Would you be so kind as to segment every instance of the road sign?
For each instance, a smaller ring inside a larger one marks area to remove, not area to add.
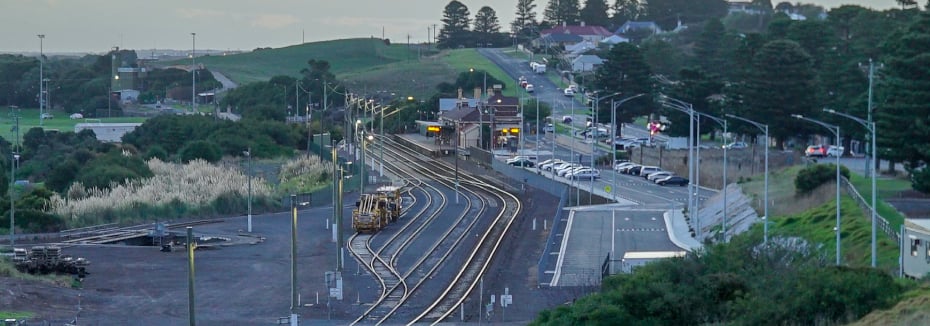
[[[608,185],[606,186],[605,186],[604,190],[606,191],[604,192],[611,193],[612,189],[613,188],[609,185]]]
[[[507,294],[503,294],[502,296],[501,294],[501,305],[502,307],[506,307],[512,304],[512,295]]]

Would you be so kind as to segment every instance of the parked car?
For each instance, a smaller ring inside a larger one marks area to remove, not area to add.
[[[40,117],[42,120],[53,119],[55,119],[54,118],[53,114],[49,113],[42,113]]]
[[[576,163],[572,163],[567,165],[566,165],[555,171],[557,176],[564,176],[573,169],[583,167],[581,164]]]
[[[543,170],[548,171],[552,170],[553,166],[563,163],[565,163],[566,162],[558,159],[554,159],[553,161],[547,161],[540,164],[539,163],[539,168]]]
[[[534,167],[535,163],[532,161],[528,159],[520,159],[518,160],[513,161],[509,161],[506,163],[512,166],[527,167]]]
[[[634,175],[639,175],[641,170],[644,167],[641,165],[638,165],[631,167],[627,170],[626,171],[627,174]]]
[[[689,180],[686,178],[678,176],[669,176],[665,178],[657,180],[656,183],[663,186],[668,185],[673,185],[684,186],[688,184]]]
[[[827,151],[827,156],[836,157],[842,157],[844,150],[845,150],[843,146],[830,146],[828,150]]]
[[[805,156],[810,157],[823,157],[827,155],[827,147],[822,145],[812,145],[807,147],[805,151]]]
[[[660,179],[673,175],[673,173],[668,171],[658,171],[660,172],[655,172],[648,175],[646,177],[647,180],[654,182]]]
[[[629,162],[622,162],[614,165],[614,171],[615,171],[619,172],[621,168],[630,166],[635,165],[635,163]]]
[[[733,142],[722,146],[724,147],[723,148],[730,150],[740,149],[744,149],[748,147],[747,143],[741,142]]]
[[[83,119],[84,118],[82,114],[80,113],[74,113],[70,115],[69,118],[73,120],[79,119]]]
[[[513,161],[526,160],[533,161],[537,160],[535,156],[522,155],[518,155],[507,159],[506,162],[509,163]]]
[[[570,174],[567,178],[574,180],[586,179],[593,180],[599,178],[599,171],[595,169],[587,168],[577,170]]]
[[[662,169],[656,166],[644,166],[640,168],[639,173],[638,175],[644,178],[647,178],[649,174],[651,174],[657,172],[662,171]]]
[[[620,167],[617,170],[618,173],[631,174],[633,174],[629,171],[634,168],[641,167],[641,165],[633,163],[632,164]]]
[[[548,123],[543,129],[543,131],[547,133],[551,133],[554,132],[554,125],[550,123]]]

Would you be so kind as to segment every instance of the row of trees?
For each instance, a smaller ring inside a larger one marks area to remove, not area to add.
[[[822,127],[808,123],[800,123],[790,115],[799,114],[841,126],[844,147],[851,150],[851,140],[867,140],[868,132],[854,121],[824,113],[823,108],[830,108],[862,118],[873,117],[878,125],[879,155],[892,162],[906,163],[919,181],[926,177],[926,170],[916,168],[930,161],[930,146],[906,139],[930,139],[930,130],[923,121],[930,112],[930,92],[927,87],[930,63],[926,58],[922,40],[930,37],[930,15],[916,10],[891,10],[880,12],[857,6],[848,5],[831,10],[826,20],[812,19],[797,21],[779,13],[769,17],[763,33],[745,33],[729,27],[719,20],[711,19],[682,33],[647,39],[641,45],[619,44],[601,54],[608,61],[598,69],[589,87],[606,93],[621,92],[628,94],[665,94],[692,104],[697,111],[719,117],[731,114],[768,124],[778,147],[786,147],[792,138],[828,133]],[[675,110],[660,108],[658,101],[642,98],[622,106],[617,112],[620,121],[631,122],[634,117],[658,113],[667,116],[672,123],[668,133],[673,136],[686,136],[688,132],[688,116]],[[743,124],[731,124],[729,131],[741,134],[760,135],[759,129]],[[722,128],[707,118],[701,120],[701,132],[712,135]],[[877,67],[871,101],[868,70],[870,58]],[[609,103],[601,103],[599,115],[602,121],[610,116]],[[930,184],[915,182],[915,189],[930,191]]]
[[[43,67],[43,78],[48,79],[46,85],[50,100],[49,105],[52,109],[64,111],[68,113],[80,112],[87,116],[94,116],[97,110],[111,108],[119,112],[120,106],[118,97],[108,95],[111,91],[119,91],[111,87],[112,69],[120,67],[138,67],[135,50],[112,50],[104,55],[86,55],[82,57],[73,57],[61,56],[52,58],[42,57],[27,57],[22,55],[0,54],[0,104],[9,106],[32,107],[39,107],[39,82],[40,59]],[[170,96],[177,99],[189,100],[191,95],[191,83],[190,72],[174,68],[149,70],[137,85],[140,92],[139,101],[146,103],[152,103]],[[198,91],[208,90],[221,87],[208,70],[197,70],[197,85]]]

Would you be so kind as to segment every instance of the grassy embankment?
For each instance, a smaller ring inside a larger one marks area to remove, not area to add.
[[[69,119],[68,113],[61,111],[50,111],[54,115],[54,119],[46,119],[43,123],[43,128],[48,131],[55,130],[62,132],[73,132],[75,124],[82,123],[94,123],[98,122],[109,123],[142,123],[147,118],[135,117],[123,117],[92,119],[79,119],[75,120]],[[16,110],[16,114],[19,116],[20,140],[30,129],[39,127],[39,108],[23,108]],[[2,120],[2,127],[0,127],[0,137],[15,143],[16,136],[14,120],[7,114]]]

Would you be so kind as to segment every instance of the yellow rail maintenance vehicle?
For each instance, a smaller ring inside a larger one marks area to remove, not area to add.
[[[377,196],[373,194],[362,194],[356,203],[356,207],[353,211],[353,218],[352,222],[354,230],[360,233],[374,233],[378,231],[386,225],[388,220],[385,217],[385,213],[383,209],[379,209],[379,201]]]
[[[388,215],[389,222],[396,222],[402,211],[402,201],[400,187],[394,186],[383,186],[376,189],[379,200],[379,208],[385,210]]]

